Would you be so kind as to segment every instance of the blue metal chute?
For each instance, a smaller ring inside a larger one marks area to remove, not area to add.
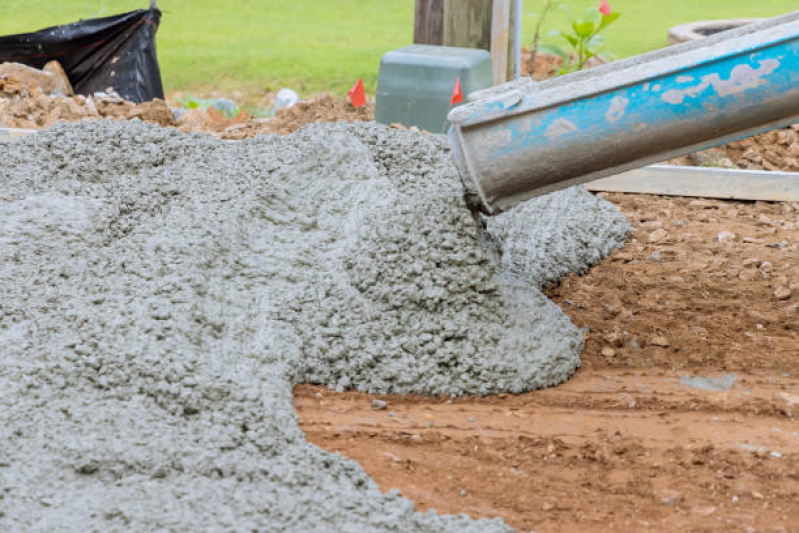
[[[799,121],[799,11],[692,42],[540,83],[523,79],[472,94],[470,104],[454,109],[449,115],[454,158],[464,183],[468,201],[486,214],[495,214],[531,197],[608,176]]]

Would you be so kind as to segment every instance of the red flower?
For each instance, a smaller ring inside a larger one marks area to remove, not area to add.
[[[601,5],[599,8],[599,12],[606,16],[610,15],[612,11],[610,6],[608,0],[602,0]]]

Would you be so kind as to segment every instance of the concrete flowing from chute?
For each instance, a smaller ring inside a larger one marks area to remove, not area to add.
[[[290,136],[267,136],[235,144],[133,122],[98,121],[57,127],[4,145],[0,173],[0,416],[0,529],[14,531],[247,530],[280,531],[510,531],[502,521],[415,513],[413,504],[394,491],[384,494],[356,463],[308,444],[297,424],[291,388],[302,381],[377,393],[470,394],[524,391],[562,383],[578,368],[582,334],[537,287],[558,281],[569,271],[583,271],[625,240],[630,230],[624,217],[609,204],[577,188],[536,200],[488,222],[480,232],[464,203],[445,139],[366,123],[309,126]]]

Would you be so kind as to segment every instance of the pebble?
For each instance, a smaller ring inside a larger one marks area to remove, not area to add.
[[[742,240],[743,243],[754,244],[763,244],[766,242],[762,239],[750,237],[744,237]]]
[[[718,208],[718,204],[705,200],[694,200],[689,203],[689,206],[702,209],[713,209]]]
[[[662,347],[666,347],[670,346],[670,343],[667,338],[666,338],[662,336],[656,336],[649,340],[651,345]]]
[[[555,505],[549,502],[545,502],[542,507],[543,511],[547,512],[550,511],[555,508]]]
[[[602,349],[601,354],[605,357],[609,358],[614,357],[616,352],[611,348],[606,347]]]
[[[756,258],[751,258],[743,261],[743,267],[746,268],[756,268],[760,267],[762,261]]]
[[[647,239],[649,243],[656,243],[664,240],[668,237],[668,233],[662,229],[658,229],[649,234]]]
[[[783,241],[767,244],[766,246],[770,248],[784,248],[788,246],[788,242],[785,240],[781,240]]]
[[[715,513],[717,507],[713,506],[699,506],[701,507],[696,507],[692,509],[692,513],[705,517],[710,516]]]
[[[721,231],[717,237],[718,242],[723,244],[727,244],[732,242],[736,240],[737,236],[735,233],[728,231]]]
[[[463,490],[462,491],[461,489],[460,494],[461,497],[465,497],[467,495],[467,491]]]
[[[670,489],[660,489],[655,491],[655,496],[664,504],[672,507],[677,506],[681,498],[681,495],[678,491]]]
[[[652,221],[648,221],[642,224],[643,227],[649,230],[655,230],[663,228],[663,223],[660,221],[654,220]]]
[[[767,273],[772,272],[774,268],[772,263],[769,261],[765,261],[759,266],[760,270]]]
[[[387,404],[384,400],[374,399],[371,403],[371,407],[376,410],[383,410],[387,408]]]
[[[778,286],[774,291],[774,297],[778,300],[787,300],[791,298],[792,292],[790,288],[785,286]]]
[[[739,272],[738,277],[741,281],[753,281],[757,276],[757,271],[752,269],[745,269]]]

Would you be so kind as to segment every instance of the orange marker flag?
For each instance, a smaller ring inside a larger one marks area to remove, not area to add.
[[[459,76],[456,81],[453,93],[451,100],[451,105],[454,105],[463,101],[463,96]]]
[[[366,104],[366,100],[364,87],[363,80],[359,79],[358,81],[348,92],[352,105],[356,108],[362,107]]]

